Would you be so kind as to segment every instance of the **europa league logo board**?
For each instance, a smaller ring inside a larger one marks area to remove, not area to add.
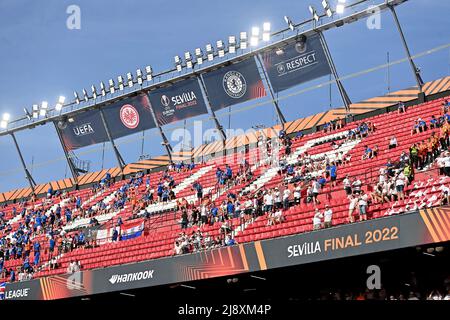
[[[165,125],[176,121],[185,119],[207,113],[206,105],[197,78],[192,78],[190,79],[184,80],[167,87],[154,90],[149,93],[149,97],[159,125]]]

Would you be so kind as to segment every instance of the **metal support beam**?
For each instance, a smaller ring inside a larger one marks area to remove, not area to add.
[[[67,162],[73,178],[75,182],[75,184],[78,184],[78,171],[71,158],[68,153],[68,151],[63,139],[60,131],[55,122],[54,121],[54,125],[60,142],[65,156]]]
[[[150,109],[152,116],[153,120],[158,129],[160,133],[161,139],[162,137],[163,143],[161,143],[165,146],[170,162],[172,162],[172,151],[173,151],[172,147],[169,142],[164,132],[158,122],[153,109],[150,105]]]
[[[113,148],[117,161],[122,172],[123,174],[123,170],[126,164],[119,152],[116,146],[113,138],[112,138],[108,124],[104,116],[103,110],[101,109],[99,109],[102,121],[109,140]]]
[[[417,84],[419,91],[422,92],[422,88],[424,84],[422,77],[421,79],[420,71],[415,64],[412,58],[402,29],[397,15],[395,9],[396,8],[392,5],[387,5],[390,10],[394,18],[394,20],[401,38],[406,53]]]
[[[286,122],[286,120],[279,106],[278,101],[275,96],[271,85],[265,69],[261,59],[260,54],[257,54],[256,57],[259,63],[262,70],[263,75],[268,88],[271,95],[274,106],[276,112],[280,122],[282,126],[284,130],[284,125]]]
[[[336,84],[340,93],[342,100],[347,111],[349,111],[351,103],[352,103],[350,99],[339,78],[332,56],[330,52],[325,38],[321,30],[316,30],[319,36],[321,42],[329,65],[336,82]]]
[[[26,165],[22,154],[18,144],[15,136],[14,133],[12,133],[10,134],[13,140],[20,159],[23,169],[26,175],[26,179],[27,179],[31,188],[34,194],[36,183],[28,170]]]
[[[214,111],[211,106],[207,93],[205,84],[204,84],[202,76],[199,76],[198,79],[199,82],[208,108],[211,113],[211,116],[214,121],[216,128],[219,132],[223,141],[225,142],[227,138],[224,130],[222,125],[219,122],[216,116]]]

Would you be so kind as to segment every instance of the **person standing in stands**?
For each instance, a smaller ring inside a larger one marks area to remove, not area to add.
[[[318,197],[320,190],[320,183],[316,180],[318,179],[314,178],[311,185],[312,197],[313,203],[316,205],[320,204],[320,200],[319,202]]]
[[[10,282],[15,282],[16,279],[15,272],[12,268],[9,269],[10,277]]]
[[[345,192],[346,192],[347,196],[352,194],[352,183],[349,177],[349,175],[348,173],[343,181],[343,184]]]
[[[324,216],[324,227],[326,228],[330,228],[332,225],[332,217],[333,213],[332,209],[329,208],[328,204],[325,205],[325,210],[323,214]]]
[[[322,213],[316,207],[314,216],[312,220],[313,222],[313,230],[319,230],[321,228],[322,224],[322,220],[321,220],[323,217]]]
[[[359,199],[357,195],[349,195],[348,197],[350,201],[349,205],[349,209],[348,214],[349,222],[352,223],[354,222],[354,219],[353,214],[359,200]]]
[[[403,113],[407,112],[406,111],[406,108],[404,103],[401,101],[399,101],[398,104],[398,114]]]
[[[358,203],[360,216],[360,221],[366,221],[367,219],[367,212],[368,200],[368,196],[362,189],[358,199]]]
[[[337,167],[335,162],[332,162],[330,166],[329,167],[329,173],[332,187],[336,187],[337,173]]]
[[[410,156],[409,156],[411,163],[414,168],[414,169],[418,169],[419,165],[419,150],[416,144],[413,144],[410,148],[409,150]]]

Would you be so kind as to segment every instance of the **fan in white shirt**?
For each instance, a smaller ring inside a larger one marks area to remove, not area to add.
[[[318,209],[316,209],[315,214],[312,220],[313,222],[313,230],[317,230],[321,228],[322,220],[323,216]]]
[[[327,204],[325,207],[325,210],[323,214],[324,216],[324,227],[327,228],[331,227],[332,225],[332,217],[333,213],[332,208],[331,210]]]

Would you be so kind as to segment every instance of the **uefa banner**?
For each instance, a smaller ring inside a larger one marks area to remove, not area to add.
[[[226,276],[310,263],[404,248],[433,243],[442,243],[450,240],[450,226],[444,222],[450,220],[450,208],[444,207],[421,210],[416,212],[339,226],[327,229],[235,245],[202,252],[115,266],[93,270],[88,270],[72,275],[64,274],[27,281],[6,284],[4,297],[8,300],[50,300],[161,285]],[[120,254],[114,258],[120,259]]]
[[[155,123],[151,114],[149,98],[145,93],[137,96],[128,98],[103,107],[102,109],[113,139],[118,138],[155,127]],[[72,150],[91,145],[108,141],[108,137],[99,110],[90,110],[71,117],[72,120],[61,124],[56,123],[65,144],[68,150]]]
[[[223,67],[214,71],[201,75],[205,84],[207,93],[212,110],[216,111],[229,106],[250,100],[266,96],[266,92],[258,69],[254,57],[250,58],[238,63]]]
[[[99,112],[98,110],[91,110],[69,117],[70,121],[64,121],[66,122],[59,121],[55,123],[62,137],[64,143],[67,149],[71,150],[108,141],[108,137]]]
[[[182,120],[208,113],[206,106],[198,81],[195,77],[190,79],[181,81],[168,87],[158,89],[150,92],[149,95],[150,101],[159,125],[164,125],[181,120]]]
[[[262,54],[263,62],[265,68],[267,72],[272,86],[275,92],[279,92],[308,81],[330,74],[331,70],[325,55],[320,39],[318,35],[306,37],[306,41],[300,38],[297,42],[287,45],[286,47],[273,49]]]

